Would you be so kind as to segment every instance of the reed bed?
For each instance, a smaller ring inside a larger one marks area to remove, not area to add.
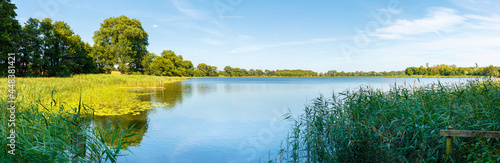
[[[10,133],[11,127],[8,127],[8,119],[10,112],[6,109],[11,105],[1,98],[0,103],[0,113],[1,121],[0,132],[3,138],[0,141],[0,161],[3,162],[116,162],[117,157],[124,155],[121,150],[127,150],[124,144],[129,143],[125,139],[136,136],[130,132],[133,124],[126,128],[121,129],[111,128],[111,124],[107,126],[93,123],[94,115],[90,114],[83,114],[86,112],[92,112],[92,109],[81,103],[76,107],[72,108],[65,105],[54,100],[48,105],[38,103],[25,106],[21,105],[16,106],[15,133],[15,155],[8,154],[8,151],[12,149],[8,146],[11,140],[5,139]],[[71,113],[66,111],[68,108],[73,110]],[[58,109],[58,113],[53,111]]]
[[[128,90],[134,88],[139,88],[143,89],[152,88],[159,88],[168,83],[184,80],[186,78],[178,77],[163,77],[143,75],[112,75],[101,74],[97,75],[78,75],[68,78],[16,78],[16,88],[17,96],[16,100],[21,102],[27,105],[39,102],[43,103],[47,103],[54,99],[69,106],[78,106],[81,96],[81,101],[95,110],[94,114],[101,116],[112,115],[137,114],[141,111],[151,108],[151,102],[140,101],[136,97],[142,94]],[[3,97],[7,97],[8,92],[7,84],[0,86],[0,92]],[[0,83],[7,83],[7,78],[1,78]]]
[[[500,162],[500,139],[474,138],[457,138],[453,141],[454,149],[452,155],[446,156],[445,137],[439,136],[439,130],[451,126],[458,130],[469,130],[500,131],[500,82],[486,79],[484,80],[473,80],[463,83],[439,83],[417,86],[404,85],[400,86],[394,85],[388,92],[363,86],[353,91],[347,91],[333,95],[330,99],[321,96],[305,108],[305,113],[295,118],[289,115],[285,118],[295,120],[295,124],[276,157],[268,162]]]

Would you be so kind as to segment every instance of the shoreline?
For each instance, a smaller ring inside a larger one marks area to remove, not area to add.
[[[332,76],[324,77],[326,76],[316,77],[311,76],[309,77],[299,77],[279,76],[250,76],[230,77],[225,76],[213,77],[182,77],[186,79],[205,78],[330,78],[349,77],[373,77],[392,78],[485,78],[500,79],[500,78],[496,77],[480,76],[417,76],[413,75],[415,76]]]

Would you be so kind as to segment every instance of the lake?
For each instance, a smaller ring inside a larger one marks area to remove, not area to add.
[[[363,85],[369,85],[374,88],[388,90],[393,83],[415,85],[426,84],[434,82],[462,82],[467,79],[449,78],[393,78],[371,77],[335,77],[333,78],[198,78],[165,85],[165,90],[151,90],[149,95],[140,96],[140,100],[151,101],[155,104],[164,104],[143,112],[139,115],[133,115],[121,116],[124,124],[131,122],[136,123],[132,131],[136,133],[141,133],[145,135],[133,137],[138,142],[127,145],[134,154],[119,158],[119,162],[255,162],[267,160],[269,153],[273,158],[280,147],[281,141],[285,139],[289,131],[291,122],[283,120],[283,115],[289,112],[296,117],[302,113],[305,105],[310,103],[321,94],[328,98],[332,93],[355,89]],[[97,123],[107,123],[118,120],[118,117],[99,117]]]

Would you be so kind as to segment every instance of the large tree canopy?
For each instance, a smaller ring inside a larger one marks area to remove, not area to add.
[[[169,50],[165,50],[161,53],[161,57],[155,57],[152,62],[150,70],[151,74],[162,76],[193,76],[194,70],[194,68],[192,62],[188,60],[183,60],[183,59],[182,55],[176,55],[173,51]]]
[[[219,75],[217,71],[217,67],[215,66],[211,66],[204,63],[199,63],[201,64],[198,64],[197,68],[194,73],[194,76],[200,77],[209,76],[215,77]]]
[[[17,53],[18,46],[19,35],[21,28],[20,24],[14,17],[18,15],[14,11],[17,7],[8,0],[2,0],[0,3],[0,32],[0,67],[2,76],[5,76],[7,71],[8,53]]]
[[[95,61],[88,55],[91,50],[91,46],[89,44],[82,41],[79,35],[75,35],[68,24],[59,20],[54,22],[48,18],[40,21],[38,19],[30,18],[22,28],[19,49],[20,53],[17,61],[19,65],[18,70],[18,75],[23,76],[68,76],[72,74],[87,73],[92,73],[97,72]]]
[[[118,65],[120,71],[125,71],[125,72],[142,70],[143,66],[142,62],[144,58],[148,53],[146,47],[148,44],[148,33],[143,29],[140,21],[136,19],[131,19],[123,15],[119,17],[113,17],[106,19],[101,24],[100,29],[94,33],[94,50],[92,54],[99,64],[99,68],[104,68],[108,70],[113,69],[114,65]]]

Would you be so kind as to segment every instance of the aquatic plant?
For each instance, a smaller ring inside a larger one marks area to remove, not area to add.
[[[330,99],[320,96],[311,104],[306,107],[303,114],[296,118],[287,114],[286,118],[295,120],[295,125],[291,128],[291,133],[279,153],[272,162],[414,162],[441,162],[445,161],[460,162],[499,162],[500,144],[499,139],[472,138],[455,138],[453,155],[447,156],[445,152],[445,137],[439,136],[439,130],[451,125],[457,130],[471,130],[500,131],[500,82],[491,80],[472,80],[465,83],[439,83],[417,86],[404,85],[400,86],[395,85],[387,92],[365,86],[353,91],[347,91],[335,94]]]

